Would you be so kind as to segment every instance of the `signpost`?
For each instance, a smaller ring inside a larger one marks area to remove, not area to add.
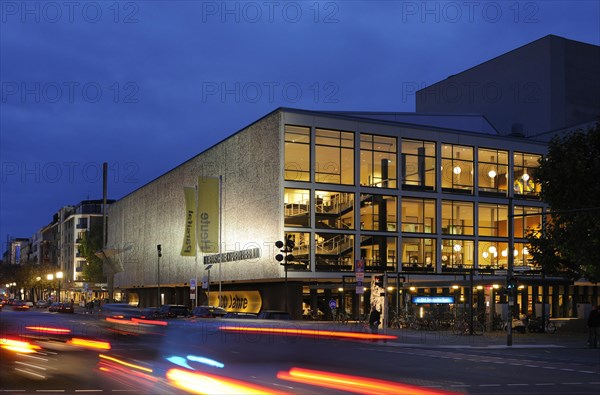
[[[364,289],[365,289],[363,285],[364,277],[364,260],[360,259],[355,261],[355,265],[356,287],[356,294],[364,294]]]

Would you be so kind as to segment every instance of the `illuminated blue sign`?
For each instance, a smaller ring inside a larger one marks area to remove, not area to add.
[[[452,296],[413,296],[412,298],[412,302],[416,304],[450,304],[454,303],[454,297]]]

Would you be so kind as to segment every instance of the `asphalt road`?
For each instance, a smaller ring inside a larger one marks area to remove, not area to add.
[[[155,331],[115,331],[115,327],[107,327],[96,316],[55,314],[44,311],[15,312],[8,310],[0,313],[2,336],[35,324],[72,329],[73,335],[109,340],[112,346],[110,351],[86,350],[56,347],[48,354],[38,357],[47,359],[39,365],[47,368],[46,379],[34,378],[29,374],[14,369],[24,367],[7,358],[0,359],[0,392],[5,393],[41,393],[51,391],[66,393],[202,393],[225,393],[224,389],[212,388],[210,383],[225,378],[236,380],[232,385],[247,385],[273,393],[321,394],[362,393],[447,393],[496,394],[598,394],[600,387],[600,350],[586,348],[583,334],[514,334],[512,346],[508,347],[506,334],[500,332],[481,336],[458,336],[448,332],[428,332],[403,330],[385,331],[396,338],[377,342],[350,338],[336,339],[330,336],[341,331],[360,333],[362,329],[352,324],[344,325],[322,322],[231,320],[173,320]],[[186,390],[181,371],[203,374],[203,380]],[[259,333],[240,330],[246,326],[264,331]],[[285,328],[293,329],[285,335],[276,332]],[[240,386],[233,393],[248,392]],[[236,330],[223,330],[224,324]]]

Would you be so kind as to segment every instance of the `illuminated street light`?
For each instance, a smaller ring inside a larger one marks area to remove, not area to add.
[[[56,301],[60,302],[61,283],[61,281],[62,277],[63,279],[63,273],[64,272],[60,271],[56,273],[56,277],[58,280],[58,300]]]

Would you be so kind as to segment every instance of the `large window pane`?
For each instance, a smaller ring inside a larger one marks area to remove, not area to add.
[[[436,147],[435,143],[431,142],[402,139],[402,180],[403,188],[412,189],[434,190],[436,186]]]
[[[480,236],[508,237],[508,207],[505,205],[483,204],[479,204],[478,208],[479,212],[479,230],[478,232]]]
[[[541,159],[541,155],[530,154],[515,152],[513,157],[514,161],[513,177],[514,181],[513,183],[514,193],[518,195],[532,196],[534,197],[538,196],[541,190],[541,186],[534,183],[532,176],[533,173],[538,166]]]
[[[291,255],[293,255],[293,261],[288,264],[288,271],[305,271],[310,270],[310,233],[296,232],[286,232],[286,240],[289,236],[295,245],[292,250]]]
[[[341,192],[327,191],[315,191],[315,205],[316,227],[326,229],[354,229],[354,194]]]
[[[365,270],[368,271],[379,272],[390,271],[395,272],[397,263],[397,250],[396,245],[397,241],[397,237],[373,236],[361,236],[361,257],[365,262]]]
[[[482,148],[478,150],[478,175],[479,191],[484,192],[499,193],[505,196],[508,191],[508,152],[504,151],[489,149],[484,149]]]
[[[435,200],[431,199],[424,199],[404,198],[401,203],[402,211],[402,232],[417,233],[436,233],[435,223],[436,225],[435,204]]]
[[[434,239],[418,238],[402,238],[402,269],[408,271],[434,271],[436,259],[436,242]]]
[[[361,194],[360,209],[361,229],[366,230],[382,231],[393,232],[397,232],[397,211],[396,207],[397,201],[396,197],[392,196],[367,194]]]
[[[474,264],[474,242],[471,240],[457,240],[447,239],[442,241],[441,255],[442,271],[459,271],[465,269],[472,268]]]
[[[503,269],[507,268],[508,260],[507,251],[508,243],[491,241],[479,241],[478,254],[479,263],[478,267],[482,268]]]
[[[286,188],[284,192],[284,202],[285,226],[292,227],[310,227],[310,190]]]
[[[364,186],[390,188],[397,188],[396,174],[397,164],[396,162],[397,152],[396,138],[380,136],[368,134],[360,134],[361,141],[360,154],[360,184]]]
[[[290,125],[285,125],[285,141],[284,158],[285,180],[296,181],[310,181],[310,128]]]
[[[474,214],[473,203],[456,201],[442,200],[442,234],[469,235],[474,235]]]
[[[354,271],[354,239],[353,235],[329,233],[316,233],[315,238],[315,257],[316,261],[315,265],[316,271]]]
[[[471,147],[447,144],[442,144],[442,187],[444,191],[458,193],[473,193],[473,148]]]
[[[538,207],[514,206],[514,237],[519,238],[526,238],[530,231],[538,231],[541,229],[542,209]]]
[[[332,130],[320,129],[316,129],[316,138],[315,149],[316,153],[315,166],[315,182],[338,184],[354,184],[354,134],[351,132],[344,132]]]

